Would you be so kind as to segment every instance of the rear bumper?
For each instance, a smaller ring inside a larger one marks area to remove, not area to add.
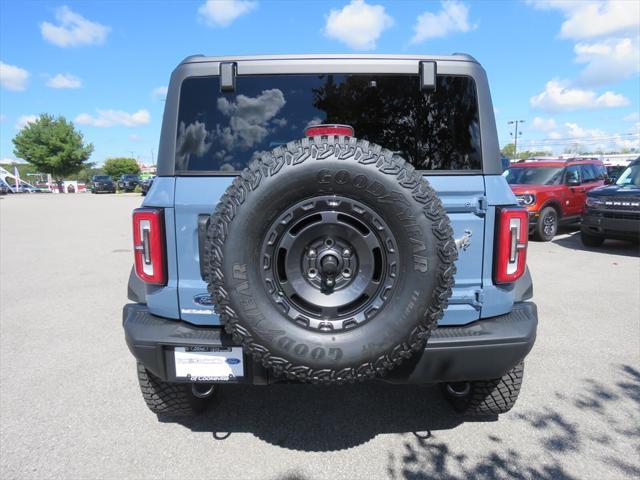
[[[509,314],[481,320],[459,327],[439,327],[432,334],[424,351],[408,360],[382,380],[397,383],[413,383],[417,384],[490,379],[501,377],[517,364],[529,353],[535,341],[537,325],[537,309],[533,302],[516,303]],[[228,334],[220,327],[200,327],[180,321],[165,319],[151,314],[144,304],[127,304],[123,310],[123,324],[127,344],[132,354],[157,376],[166,381],[175,381],[172,355],[174,346],[231,346],[236,345]],[[269,373],[245,355],[246,376],[238,381],[253,384],[265,384],[277,380],[269,377]]]
[[[595,212],[587,209],[582,218],[581,230],[590,235],[595,236],[633,240],[640,240],[640,214],[636,212]]]

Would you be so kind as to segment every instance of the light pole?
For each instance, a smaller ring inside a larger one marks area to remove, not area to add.
[[[526,120],[513,120],[507,122],[509,126],[510,125],[514,124],[515,126],[515,132],[510,132],[510,135],[514,137],[514,159],[517,159],[517,144],[518,136],[523,134],[521,133],[523,132],[518,132],[518,125],[526,122],[524,121]]]

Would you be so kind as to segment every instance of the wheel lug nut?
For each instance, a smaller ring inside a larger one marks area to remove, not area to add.
[[[351,252],[350,249],[347,248],[343,250],[342,255],[347,258],[351,256]]]
[[[334,284],[334,280],[330,278],[326,280],[326,285],[330,287],[332,287]]]
[[[316,250],[314,249],[309,249],[308,254],[308,256],[314,258],[312,257],[316,257]]]
[[[307,271],[307,274],[308,278],[315,278],[317,274],[317,272],[316,270],[312,268]]]

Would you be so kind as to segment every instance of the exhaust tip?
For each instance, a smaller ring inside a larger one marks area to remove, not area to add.
[[[467,396],[470,392],[471,388],[471,384],[468,382],[456,382],[454,383],[450,383],[446,384],[446,390],[449,395],[459,398]]]
[[[214,394],[215,388],[215,384],[197,384],[193,383],[192,386],[192,393],[195,397],[200,398],[207,398]]]

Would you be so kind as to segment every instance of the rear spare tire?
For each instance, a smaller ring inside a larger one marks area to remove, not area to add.
[[[433,189],[407,162],[375,144],[349,137],[309,137],[277,148],[255,161],[237,177],[224,194],[209,222],[204,259],[205,275],[221,320],[236,341],[271,371],[291,379],[319,383],[337,383],[367,379],[383,374],[423,347],[441,315],[451,294],[457,253],[450,223],[442,204]]]

